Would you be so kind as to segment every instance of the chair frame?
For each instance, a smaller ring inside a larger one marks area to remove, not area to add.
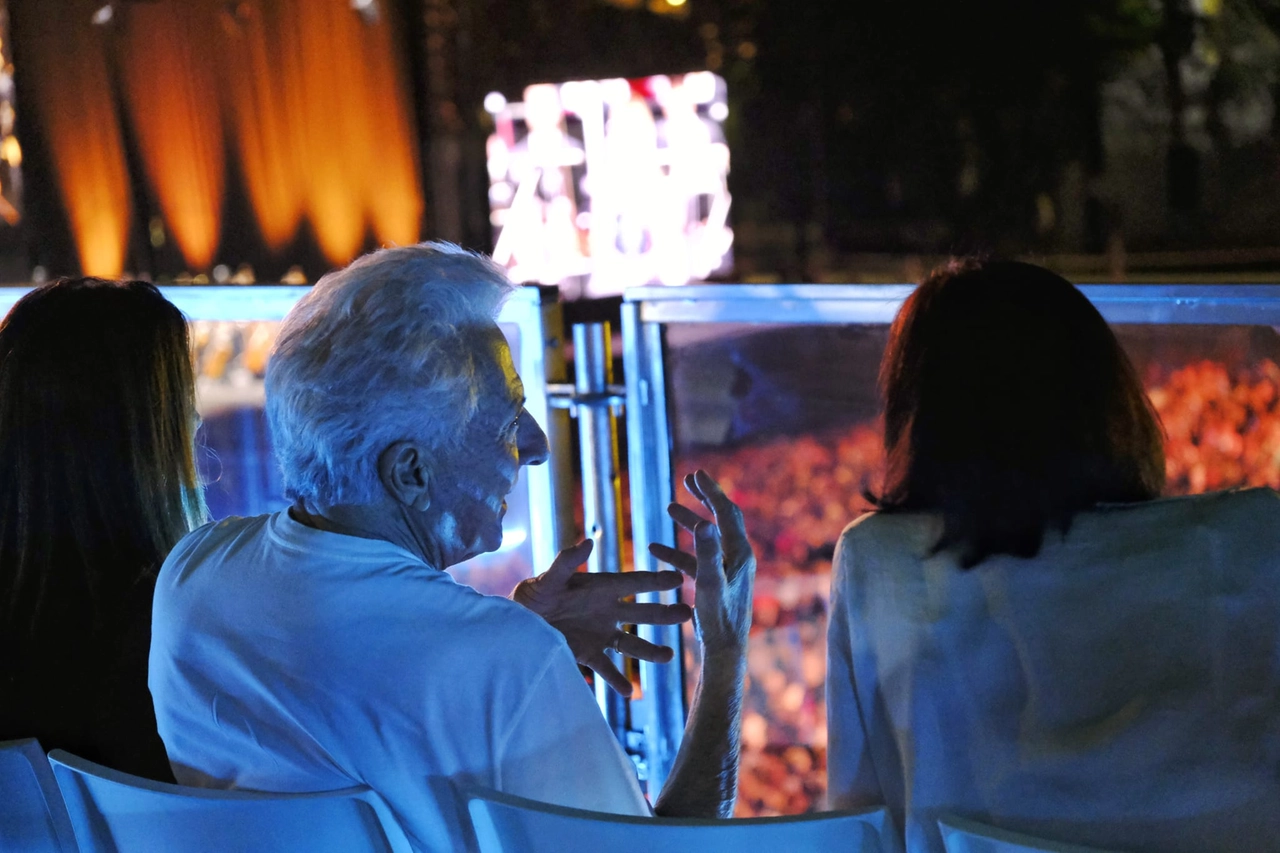
[[[25,758],[34,775],[44,801],[46,815],[57,843],[65,853],[76,853],[78,848],[72,822],[63,797],[46,754],[36,738],[0,741],[0,751],[14,752]]]
[[[369,787],[361,786],[318,792],[267,792],[196,788],[150,780],[105,767],[61,750],[54,750],[49,753],[48,761],[59,790],[64,787],[57,770],[60,765],[73,772],[125,787],[162,795],[178,797],[188,801],[223,802],[260,802],[352,798],[362,800],[374,810],[392,853],[413,853],[407,837],[385,802]],[[101,849],[93,838],[79,840],[81,850],[90,853]],[[80,795],[77,790],[74,799],[64,793],[62,799],[67,804],[68,814]],[[85,814],[89,821],[101,821],[101,815],[91,812]],[[76,822],[73,817],[70,825],[75,826]]]
[[[901,841],[891,818],[883,807],[814,812],[797,815],[766,817],[731,818],[725,819],[622,815],[563,806],[530,799],[472,784],[459,784],[458,789],[467,804],[469,815],[472,801],[485,800],[507,806],[561,817],[614,824],[653,827],[656,822],[665,826],[721,828],[727,824],[737,826],[770,825],[799,825],[840,817],[862,817],[884,812],[888,830],[883,837],[885,853],[895,853],[900,849]]]

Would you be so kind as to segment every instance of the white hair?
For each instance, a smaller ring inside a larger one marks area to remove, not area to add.
[[[456,442],[477,408],[475,331],[492,327],[502,303],[515,288],[500,267],[488,258],[447,243],[433,242],[375,251],[320,279],[283,321],[266,370],[266,412],[287,495],[324,505],[373,503],[381,494],[376,457],[397,440],[417,439],[438,450]]]

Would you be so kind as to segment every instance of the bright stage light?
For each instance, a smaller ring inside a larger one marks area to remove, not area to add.
[[[483,106],[486,112],[492,115],[497,115],[507,108],[507,101],[505,97],[502,93],[494,91],[489,93],[484,97]]]
[[[727,115],[724,80],[708,71],[681,75],[530,85],[519,103],[508,103],[494,92],[485,98],[484,108],[495,117],[495,128],[487,143],[491,221],[495,230],[494,260],[506,267],[513,280],[562,286],[567,298],[614,295],[633,285],[658,284],[676,285],[705,279],[730,269],[733,234],[727,219],[731,199],[728,190],[729,151],[720,124]]]

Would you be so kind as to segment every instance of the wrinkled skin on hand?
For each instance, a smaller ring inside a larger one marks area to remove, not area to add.
[[[695,613],[704,664],[691,706],[685,733],[669,776],[655,804],[655,814],[666,817],[732,817],[736,797],[747,645],[752,616],[752,598],[756,561],[745,531],[742,513],[706,471],[699,470],[684,479],[685,488],[715,520],[708,520],[693,510],[674,503],[667,508],[673,521],[693,534],[695,555],[656,543],[649,547],[655,557],[695,576]]]
[[[660,663],[669,662],[674,654],[670,647],[653,644],[623,630],[623,624],[673,625],[689,621],[692,609],[684,604],[639,603],[626,600],[640,593],[668,591],[682,584],[682,575],[676,571],[608,573],[586,573],[577,571],[587,560],[593,548],[593,540],[585,540],[560,552],[545,574],[521,582],[512,593],[513,600],[541,616],[565,636],[577,662],[591,669],[621,695],[631,696],[632,683],[607,656],[606,650],[613,649],[630,657]]]
[[[695,623],[705,653],[709,656],[745,654],[752,615],[752,600],[756,560],[746,533],[742,512],[725,494],[716,481],[705,471],[699,470],[683,478],[685,488],[712,516],[712,521],[677,503],[672,503],[667,510],[674,522],[694,535],[696,556],[659,543],[650,545],[650,552],[657,558],[696,578]]]

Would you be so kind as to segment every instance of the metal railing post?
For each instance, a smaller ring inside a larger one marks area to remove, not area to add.
[[[621,572],[622,525],[617,435],[612,409],[621,402],[612,385],[612,359],[609,323],[590,323],[573,326],[575,379],[574,402],[579,431],[583,486],[584,524],[587,536],[596,541],[587,567],[590,572]],[[606,719],[622,744],[627,745],[628,702],[597,676],[595,683],[596,698]],[[610,651],[606,655],[622,670],[625,664],[618,652]]]

